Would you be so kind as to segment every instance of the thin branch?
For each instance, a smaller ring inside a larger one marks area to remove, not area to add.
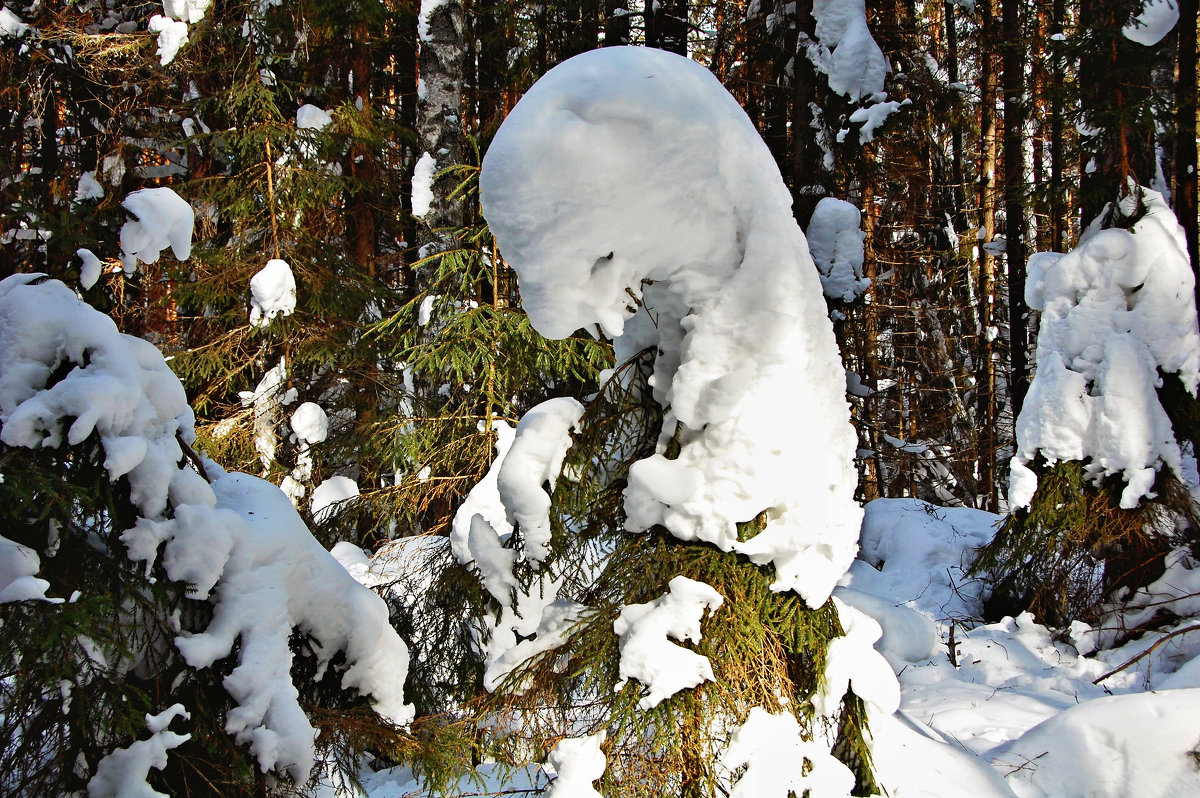
[[[214,481],[209,475],[200,456],[182,437],[180,431],[177,430],[175,436],[185,457],[189,460],[206,482],[213,483]]]
[[[1125,662],[1116,668],[1104,674],[1093,681],[1093,684],[1097,684],[1115,674],[1126,669],[1147,656],[1166,641],[1173,637],[1195,631],[1200,631],[1200,624],[1197,624],[1172,631],[1158,640],[1145,650]]]

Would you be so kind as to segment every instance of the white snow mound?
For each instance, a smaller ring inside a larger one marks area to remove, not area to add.
[[[552,69],[527,93],[506,120],[485,157],[481,179],[482,207],[502,252],[519,274],[524,307],[538,332],[556,338],[595,324],[613,338],[619,363],[647,349],[656,352],[652,395],[666,410],[658,454],[633,465],[626,494],[627,527],[634,532],[662,524],[681,539],[706,541],[776,567],[776,590],[797,590],[812,607],[822,604],[854,556],[862,511],[853,500],[855,439],[844,394],[846,382],[818,278],[806,242],[791,213],[791,197],[768,150],[739,105],[706,69],[688,59],[652,49],[615,47],[584,53]],[[736,524],[761,517],[769,521],[765,532],[739,543]],[[673,436],[681,446],[678,457],[669,461],[664,453]]]

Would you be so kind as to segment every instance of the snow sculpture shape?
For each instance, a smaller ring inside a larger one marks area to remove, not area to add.
[[[1126,484],[1119,504],[1130,509],[1149,493],[1162,463],[1179,473],[1181,454],[1170,422],[1155,393],[1161,374],[1175,375],[1194,396],[1200,379],[1200,337],[1193,295],[1194,282],[1182,229],[1159,193],[1139,188],[1146,213],[1131,229],[1100,229],[1096,222],[1086,231],[1077,248],[1064,256],[1045,254],[1030,260],[1026,299],[1030,307],[1042,311],[1034,377],[1017,423],[1018,454],[1013,458],[1009,502],[1014,509],[1029,505],[1038,481],[1029,465],[1039,453],[1049,462],[1089,459],[1085,472],[1092,481],[1119,474]],[[1126,217],[1134,215],[1135,194],[1122,202]]]
[[[542,487],[547,482],[552,492],[571,441],[570,432],[575,429],[584,413],[584,407],[577,401],[567,396],[544,401],[528,411],[519,422],[514,440],[499,471],[497,485],[510,524],[518,524],[521,531],[524,555],[532,561],[543,561],[549,552],[551,533],[549,514],[551,497]]]
[[[668,593],[648,603],[625,605],[612,626],[619,637],[621,682],[616,685],[618,691],[630,677],[644,684],[648,692],[638,701],[641,709],[650,709],[676,693],[715,678],[708,658],[669,642],[667,638],[698,643],[701,638],[701,622],[704,611],[715,612],[724,602],[723,597],[709,585],[681,576],[676,576],[670,581]]]
[[[156,715],[146,715],[147,726],[152,733],[149,739],[136,741],[126,748],[118,749],[100,761],[95,774],[88,782],[88,798],[169,798],[164,794],[148,787],[147,779],[150,768],[161,770],[167,766],[167,752],[190,739],[191,735],[172,732],[167,727],[176,716],[187,720],[191,718],[181,704],[176,704]]]
[[[855,439],[844,394],[846,384],[815,267],[790,209],[791,199],[771,155],[742,109],[706,69],[687,59],[652,49],[613,47],[582,54],[553,69],[526,94],[502,126],[484,160],[481,182],[482,208],[503,253],[518,273],[524,305],[536,330],[551,338],[595,324],[612,337],[619,363],[649,347],[657,352],[651,384],[654,398],[666,411],[657,454],[634,464],[625,495],[628,529],[638,532],[660,524],[682,539],[706,541],[776,568],[775,590],[796,590],[811,607],[822,604],[854,556],[862,512],[853,499]],[[739,542],[737,525],[759,517],[769,521],[764,532]],[[672,437],[681,445],[677,459],[665,456]]]
[[[553,485],[572,439],[570,434],[582,415],[583,407],[571,398],[556,398],[539,404],[527,412],[516,430],[500,419],[492,422],[496,437],[496,457],[484,478],[473,487],[454,517],[450,539],[451,551],[462,565],[475,567],[486,590],[501,607],[499,617],[486,619],[479,630],[485,665],[484,687],[492,692],[527,659],[561,646],[574,624],[586,614],[586,606],[558,597],[559,584],[552,571],[540,571],[530,586],[522,587],[513,571],[519,557],[537,564],[544,558],[550,541],[549,496],[543,489],[545,482]],[[521,524],[524,543],[520,550],[504,546],[514,532],[513,521]],[[525,688],[520,682],[509,685],[517,693]]]
[[[311,402],[304,402],[297,407],[290,419],[290,425],[299,442],[309,445],[319,444],[328,438],[329,422],[327,414],[318,404]]]

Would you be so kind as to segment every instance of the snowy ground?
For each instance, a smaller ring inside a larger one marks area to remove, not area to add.
[[[878,771],[892,798],[1033,798],[1111,798],[1200,795],[1200,628],[1173,635],[1140,660],[1097,683],[1093,683],[1175,631],[1194,625],[1188,618],[1112,649],[1091,652],[1097,642],[1111,644],[1117,634],[1079,626],[1058,635],[1026,615],[987,625],[980,620],[979,586],[962,573],[970,550],[989,540],[999,516],[968,509],[938,507],[914,500],[879,500],[867,506],[860,555],[834,595],[879,620],[885,632],[877,646],[898,673],[904,699],[895,716],[872,718]],[[1183,616],[1195,614],[1200,572],[1184,557],[1174,564],[1141,603],[1168,606]],[[405,768],[367,774],[364,783],[368,798],[415,798],[426,794]],[[463,784],[461,795],[544,788],[550,777],[534,768],[509,781],[499,781],[485,765],[482,783]],[[1125,617],[1130,626],[1141,619],[1136,613]],[[957,666],[950,654],[951,628]]]

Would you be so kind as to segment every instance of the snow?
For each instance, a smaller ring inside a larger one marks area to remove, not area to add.
[[[226,731],[248,745],[263,769],[284,769],[301,782],[307,779],[313,763],[314,730],[297,702],[297,691],[290,678],[292,655],[288,641],[294,627],[311,636],[322,672],[338,651],[345,651],[349,665],[342,674],[341,685],[373,696],[376,711],[397,725],[412,719],[413,709],[403,700],[403,682],[407,671],[408,651],[389,623],[387,607],[380,598],[356,583],[310,534],[284,494],[268,482],[243,474],[228,474],[214,481],[212,490],[233,540],[215,592],[214,619],[203,633],[181,637],[175,642],[191,667],[203,668],[226,656],[239,644],[238,666],[224,679],[224,687],[239,704],[227,716]]]
[[[33,448],[79,444],[96,435],[111,479],[125,478],[139,518],[119,535],[131,559],[151,567],[159,557],[169,579],[189,585],[189,597],[212,604],[212,620],[202,632],[183,631],[173,644],[189,667],[204,668],[233,655],[237,664],[222,683],[235,704],[226,717],[225,730],[249,748],[263,770],[285,772],[303,784],[314,764],[314,731],[298,701],[298,691],[292,680],[291,636],[296,629],[309,638],[321,672],[342,651],[341,686],[372,697],[377,711],[392,723],[406,724],[414,711],[403,699],[408,650],[389,623],[387,607],[379,597],[356,582],[313,538],[283,493],[269,483],[243,474],[226,474],[212,461],[204,463],[209,480],[185,466],[180,442],[195,442],[194,418],[182,387],[156,348],[144,340],[119,333],[111,319],[85,304],[65,284],[22,273],[0,281],[0,438],[6,445]],[[165,730],[171,718],[185,711],[181,706],[148,720],[153,737],[110,753],[89,784],[89,795],[153,795],[144,778],[181,739]],[[7,598],[37,598],[44,590],[32,577],[33,558],[16,546],[0,546],[0,569]],[[67,363],[75,365],[53,384],[47,383]]]
[[[1126,484],[1120,504],[1129,509],[1150,492],[1157,470],[1164,464],[1179,474],[1181,454],[1169,420],[1156,395],[1160,372],[1180,381],[1194,396],[1200,377],[1200,337],[1192,295],[1194,282],[1182,229],[1159,194],[1139,188],[1146,213],[1131,229],[1100,229],[1096,222],[1086,231],[1077,248],[1063,256],[1032,259],[1026,296],[1031,308],[1042,310],[1034,376],[1017,424],[1018,451],[1013,460],[1009,502],[1013,509],[1029,505],[1037,482],[1029,465],[1039,453],[1048,462],[1090,459],[1084,471],[1092,481],[1119,474]],[[1125,215],[1132,215],[1135,197],[1123,201]]]
[[[124,223],[120,231],[121,261],[127,274],[136,272],[138,262],[149,264],[157,262],[161,251],[169,247],[177,260],[186,260],[190,255],[194,213],[190,205],[168,187],[141,189],[128,195],[121,204],[135,218]]]
[[[301,130],[323,130],[331,124],[333,120],[329,112],[311,104],[303,104],[296,110],[296,127]]]
[[[884,83],[888,69],[886,58],[868,30],[865,14],[854,18],[833,48],[829,63],[829,86],[834,92],[845,95],[854,103],[883,91]]]
[[[311,445],[323,442],[328,437],[329,425],[328,416],[320,406],[312,402],[305,402],[298,406],[290,418],[290,425],[298,441]]]
[[[593,782],[602,777],[606,764],[606,758],[601,749],[606,734],[602,731],[597,734],[579,738],[566,738],[560,741],[549,754],[548,762],[557,775],[545,794],[546,798],[601,798],[601,794],[593,788]]]
[[[865,233],[860,229],[861,213],[852,203],[826,196],[818,202],[805,233],[813,260],[819,272],[823,290],[827,298],[849,302],[854,301],[870,287],[870,280],[863,277]]]
[[[680,642],[698,643],[701,638],[701,620],[706,609],[712,614],[724,603],[723,597],[709,585],[681,576],[677,576],[670,580],[668,593],[650,602],[623,606],[613,625],[614,631],[619,637],[620,661],[618,691],[630,677],[640,682],[646,690],[638,702],[641,709],[650,709],[676,693],[714,679],[712,668],[708,658],[670,642],[668,637]]]
[[[835,596],[833,600],[837,607],[844,634],[830,642],[826,657],[825,677],[819,689],[811,699],[818,715],[832,719],[836,718],[843,698],[849,689],[869,704],[878,712],[886,715],[894,712],[900,704],[899,686],[887,661],[872,647],[882,636],[882,627],[875,619]]]
[[[266,326],[277,316],[289,316],[294,312],[296,305],[296,284],[294,276],[288,263],[280,259],[270,259],[263,268],[252,277],[250,282],[251,296],[251,307],[249,322],[251,326],[260,327]]]
[[[434,198],[432,186],[437,167],[436,159],[429,152],[423,152],[414,167],[412,182],[412,210],[414,217],[423,218],[429,213]]]
[[[166,66],[174,60],[179,50],[189,39],[189,25],[202,21],[212,0],[163,0],[162,5],[165,14],[155,14],[149,19],[148,28],[150,33],[158,35],[158,53],[161,65]]]
[[[148,22],[148,32],[157,35],[158,47],[157,53],[160,59],[160,65],[165,66],[171,63],[177,55],[179,50],[188,40],[188,26],[186,22],[172,19],[164,15],[154,14]]]
[[[850,122],[860,124],[859,135],[859,144],[867,144],[874,140],[875,131],[884,124],[890,116],[901,108],[907,105],[911,102],[907,99],[903,101],[883,101],[877,102],[867,107],[856,109],[849,117]],[[845,137],[839,132],[839,143]]]
[[[887,701],[867,699],[873,763],[881,784],[893,798],[1031,798],[1200,795],[1200,775],[1190,754],[1199,740],[1195,724],[1200,683],[1200,632],[1176,635],[1145,658],[1096,685],[1092,682],[1147,649],[1170,631],[1192,625],[1200,611],[1200,562],[1185,549],[1172,554],[1164,577],[1129,599],[1098,633],[1081,624],[1062,632],[1045,628],[1028,615],[989,624],[981,621],[981,584],[964,575],[974,550],[991,539],[1000,517],[974,509],[937,507],[914,499],[880,499],[866,506],[861,555],[834,594],[848,632],[847,657],[860,657],[876,629],[852,608],[872,617],[884,630],[873,647],[890,662],[901,686],[899,711],[889,712]],[[753,708],[719,759],[733,779],[730,796],[786,796],[798,783],[820,795],[846,795],[853,780],[816,740],[806,742],[793,716]],[[428,795],[403,767],[366,776],[367,795],[375,798]],[[1113,646],[1121,627],[1132,628],[1164,607],[1182,616],[1177,625]],[[486,789],[467,779],[450,795],[529,787],[537,781],[525,770],[506,781],[485,768]],[[564,602],[551,615],[567,618],[580,606]],[[649,649],[675,646],[659,631]],[[957,666],[948,656],[952,633]],[[555,637],[548,622],[544,627],[547,639]],[[590,772],[599,776],[601,761]]]
[[[0,38],[8,37],[16,39],[22,37],[30,30],[30,26],[22,20],[19,17],[6,7],[0,7]]]
[[[39,555],[33,549],[0,536],[0,603],[30,600],[43,600],[47,598],[45,592],[49,586],[49,582],[36,576],[41,567]]]
[[[555,481],[581,408],[573,399],[560,399],[542,403],[522,420],[520,433],[500,419],[492,423],[496,438],[496,457],[485,476],[471,490],[453,519],[449,547],[459,563],[474,569],[487,592],[501,608],[498,617],[488,618],[477,632],[484,661],[486,690],[494,690],[527,659],[559,647],[572,625],[586,613],[586,606],[567,600],[557,600],[559,584],[553,571],[540,569],[528,587],[523,588],[513,572],[519,556],[538,566],[549,542],[548,497],[541,486]],[[521,523],[523,544],[520,550],[507,546],[514,532],[513,522]],[[513,682],[508,688],[519,692],[524,686]]]
[[[501,419],[493,422],[493,430],[496,435],[496,456],[483,479],[476,483],[458,509],[453,520],[450,538],[452,550],[457,560],[464,565],[470,565],[474,560],[469,548],[468,541],[473,519],[478,514],[502,537],[506,537],[512,533],[512,527],[507,518],[507,512],[501,499],[497,482],[502,464],[515,437],[515,429]]]
[[[565,599],[559,599],[547,605],[542,614],[533,638],[521,641],[490,662],[485,670],[483,683],[486,690],[495,691],[514,670],[537,655],[552,651],[563,644],[571,630],[587,613],[587,606]],[[523,683],[509,685],[513,692],[522,693],[527,686]]]
[[[830,89],[837,93],[846,95],[852,102],[866,100],[883,91],[888,67],[886,59],[868,29],[865,4],[864,0],[813,0],[812,13],[816,23],[815,34],[820,46],[820,55],[815,62],[816,67],[828,75]]]
[[[574,431],[584,412],[584,407],[577,401],[567,396],[546,401],[531,409],[522,417],[497,478],[497,486],[509,523],[520,529],[524,555],[532,561],[541,561],[548,555],[551,536],[549,513],[551,495],[542,487],[546,483],[552,493],[571,441],[570,433]]]
[[[1129,23],[1122,28],[1122,34],[1125,38],[1146,46],[1156,46],[1175,26],[1179,19],[1179,0],[1144,0],[1140,11],[1133,16]]]
[[[96,180],[94,170],[81,173],[75,195],[75,202],[81,202],[102,199],[105,195],[105,191],[102,185]]]
[[[733,798],[789,798],[793,795],[834,796],[849,796],[855,784],[854,774],[842,763],[832,756],[824,745],[805,737],[795,717],[789,712],[773,714],[754,706],[745,722],[733,733],[729,745],[721,756],[721,763],[731,771],[746,767],[728,794]]]
[[[9,445],[33,448],[78,444],[97,433],[109,464],[129,480],[133,502],[146,516],[154,516],[166,509],[168,484],[180,455],[175,432],[190,431],[194,421],[181,385],[154,346],[143,340],[118,333],[112,320],[81,302],[72,290],[56,280],[33,285],[38,275],[19,274],[0,281],[0,440]],[[67,361],[77,366],[52,386],[46,383],[56,368]],[[130,438],[148,442],[142,451],[131,451]]]
[[[181,704],[175,704],[157,715],[146,715],[147,726],[152,733],[149,739],[136,741],[126,748],[118,749],[102,758],[87,786],[88,798],[166,798],[165,794],[152,789],[146,781],[150,768],[161,770],[167,766],[167,752],[190,739],[190,734],[180,734],[168,731],[167,727],[176,716],[188,720],[190,716]]]
[[[844,393],[846,384],[818,278],[804,239],[791,214],[791,198],[766,147],[741,109],[708,71],[694,62],[658,50],[616,47],[585,53],[551,70],[524,96],[502,126],[484,160],[481,182],[482,208],[504,256],[518,273],[524,306],[536,330],[551,338],[594,324],[613,337],[618,363],[650,347],[659,351],[652,378],[653,396],[666,410],[658,454],[633,466],[625,496],[628,529],[638,532],[660,523],[681,539],[706,541],[776,567],[776,590],[797,590],[811,606],[822,604],[853,558],[861,511],[853,500],[855,443]],[[766,532],[739,543],[736,526],[765,512],[771,517]],[[680,454],[672,461],[664,455],[678,423]]]
[[[103,264],[95,254],[88,249],[81,248],[76,251],[77,256],[81,259],[82,263],[79,278],[80,286],[85,290],[92,288],[98,280],[103,270]]]
[[[203,19],[211,3],[211,0],[163,0],[164,13],[172,19],[191,24],[195,24]]]
[[[341,502],[357,497],[360,493],[358,485],[353,479],[343,476],[332,476],[325,480],[313,490],[310,502],[310,511],[316,523],[322,523],[338,511],[337,505]]]
[[[431,38],[430,25],[430,20],[432,16],[438,9],[446,4],[448,0],[421,0],[418,18],[418,34],[419,42],[424,43],[429,42]]]
[[[1200,709],[1200,688],[1127,695],[1105,696],[1058,713],[992,754],[993,766],[1012,774],[1007,780],[1019,798],[1034,798],[1051,795],[1063,798],[1123,798],[1134,795],[1151,798],[1200,794],[1200,778],[1194,750],[1200,739],[1195,720]]]

